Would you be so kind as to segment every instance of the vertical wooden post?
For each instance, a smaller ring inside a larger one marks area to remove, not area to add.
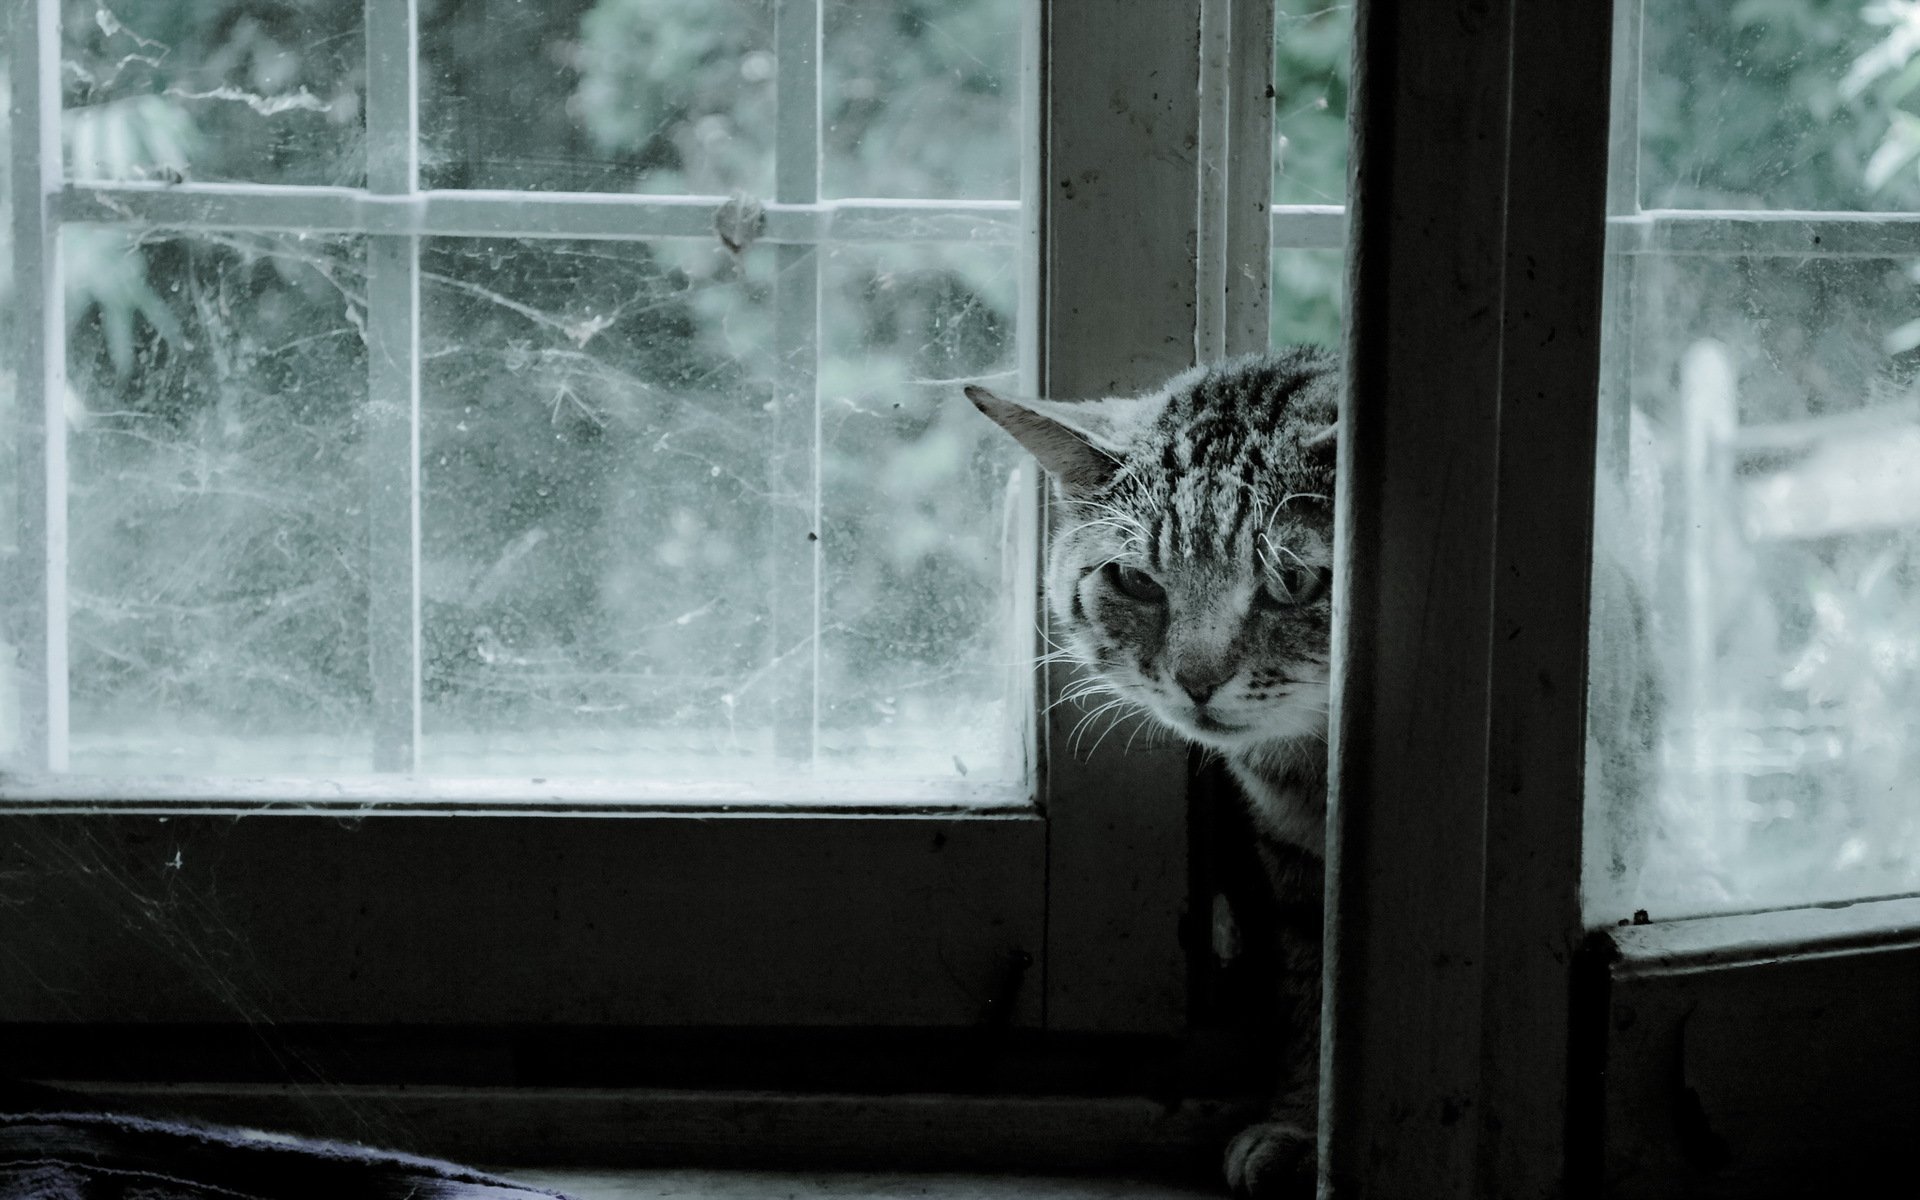
[[[1560,6],[1542,0],[1518,0],[1514,5],[1500,414],[1489,699],[1483,964],[1484,980],[1479,1197],[1560,1197],[1568,1140],[1571,968],[1583,931],[1579,891],[1585,792],[1587,656],[1607,202],[1611,21],[1610,3]]]
[[[1334,777],[1330,831],[1322,1166],[1329,1195],[1485,1198],[1557,1195],[1564,1175],[1569,979],[1577,936],[1584,727],[1584,667],[1607,137],[1608,15],[1605,4],[1573,14],[1544,0],[1447,0],[1426,5],[1362,3],[1356,27],[1350,241],[1349,388],[1339,451]]]

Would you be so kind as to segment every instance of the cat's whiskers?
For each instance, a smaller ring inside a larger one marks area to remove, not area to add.
[[[1098,752],[1100,746],[1122,722],[1125,716],[1110,721],[1105,729],[1096,740],[1094,744],[1087,752],[1089,757]],[[1129,715],[1135,718],[1139,726],[1145,727],[1148,714],[1143,711],[1137,711]],[[1131,703],[1131,701],[1124,699],[1118,703]]]
[[[1104,695],[1119,696],[1120,694],[1116,686],[1104,678],[1095,675],[1073,681],[1043,710],[1048,714],[1061,705],[1071,702],[1078,703],[1092,696]]]
[[[1084,730],[1094,721],[1104,715],[1133,704],[1132,699],[1122,696],[1097,707],[1083,716],[1068,735],[1069,747],[1077,752]],[[1090,755],[1097,750],[1099,745],[1119,722],[1117,718],[1109,722],[1088,753]]]

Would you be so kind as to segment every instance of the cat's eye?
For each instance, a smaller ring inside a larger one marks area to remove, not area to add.
[[[1137,568],[1116,563],[1108,565],[1107,572],[1110,580],[1116,589],[1129,598],[1145,604],[1157,604],[1165,602],[1166,594],[1164,588],[1148,573]]]
[[[1326,568],[1314,568],[1298,563],[1290,563],[1270,573],[1267,583],[1256,592],[1255,603],[1263,607],[1278,608],[1294,607],[1317,600],[1324,591],[1329,581],[1330,573]]]

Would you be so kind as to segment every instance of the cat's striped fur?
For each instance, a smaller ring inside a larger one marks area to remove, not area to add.
[[[1033,453],[1056,481],[1060,517],[1051,542],[1047,584],[1055,632],[1107,687],[1183,736],[1221,753],[1247,795],[1279,903],[1284,997],[1292,1014],[1285,1077],[1272,1119],[1244,1132],[1228,1150],[1227,1172],[1236,1192],[1261,1196],[1313,1194],[1317,1068],[1333,514],[1332,432],[1336,427],[1339,369],[1337,356],[1315,346],[1189,370],[1145,396],[1071,402],[1004,399],[974,387],[967,395]]]

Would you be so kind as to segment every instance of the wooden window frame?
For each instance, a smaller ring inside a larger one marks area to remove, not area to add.
[[[1226,1137],[1223,1106],[1141,1107],[1143,1092],[1259,1076],[1259,1066],[1195,1022],[1196,982],[1212,965],[1207,929],[1189,917],[1207,849],[1193,838],[1187,750],[1074,746],[1064,669],[1042,671],[1034,788],[931,797],[850,788],[773,807],[743,789],[612,786],[588,796],[525,783],[478,787],[421,781],[267,785],[63,779],[64,679],[64,369],[57,228],[71,220],[362,234],[372,243],[370,301],[383,313],[370,382],[394,434],[372,450],[393,479],[418,473],[418,243],[423,236],[708,237],[722,197],[537,196],[416,190],[412,0],[369,0],[369,187],[76,183],[62,178],[56,0],[18,0],[13,104],[17,127],[13,202],[23,328],[21,509],[32,629],[20,666],[40,697],[25,735],[31,758],[56,773],[0,776],[0,1020],[33,1075],[90,1079],[109,1096],[153,1086],[199,1112],[272,1111],[264,1093],[298,1077],[381,1088],[452,1082],[658,1081],[653,1067],[528,1069],[526,1061],[645,1060],[669,1043],[710,1046],[716,1083],[832,1079],[841,1090],[898,1088],[901,1077],[846,1049],[848,1035],[901,1045],[922,1091],[982,1087],[960,1047],[986,1048],[1008,1089],[1128,1092],[1092,1115],[1040,1117],[1056,1165],[1137,1144],[1185,1154]],[[830,242],[979,239],[1024,245],[1022,376],[1056,396],[1146,388],[1214,350],[1265,346],[1267,274],[1229,274],[1227,262],[1267,261],[1270,245],[1329,246],[1338,236],[1337,210],[1269,210],[1271,0],[1209,0],[1193,5],[1024,5],[1025,84],[1038,107],[1019,203],[822,201],[803,170],[780,170],[763,231],[810,310],[812,247]],[[384,765],[405,769],[418,750],[419,597],[397,568],[390,604],[376,613]],[[373,512],[375,552],[403,564],[419,545],[418,489],[396,488]],[[605,1123],[639,1108],[718,1140],[695,1100],[625,1092],[582,1102]],[[817,64],[819,0],[780,0],[782,62]],[[456,1151],[462,1120],[413,1091],[388,1105]],[[277,1102],[311,1122],[319,1118],[299,1087]],[[527,1112],[572,1102],[520,1089]],[[811,347],[811,325],[796,317],[780,335]],[[471,1113],[500,1102],[474,1094],[452,1107]],[[800,87],[788,114],[818,104]],[[529,1051],[550,1034],[572,1049]],[[811,403],[811,377],[786,381]],[[1136,1063],[1112,1083],[1116,1053]]]
[[[1341,443],[1337,598],[1344,620],[1336,680],[1322,1131],[1323,1194],[1451,1197],[1809,1195],[1864,1181],[1899,1163],[1920,1097],[1920,900],[1910,898],[1635,924],[1626,915],[1580,911],[1585,662],[1604,276],[1636,253],[1913,255],[1920,247],[1914,215],[1640,211],[1632,186],[1641,4],[1559,6],[1544,0],[1395,4],[1360,2],[1355,45],[1348,398]],[[1610,106],[1609,58],[1620,61],[1625,100]]]

